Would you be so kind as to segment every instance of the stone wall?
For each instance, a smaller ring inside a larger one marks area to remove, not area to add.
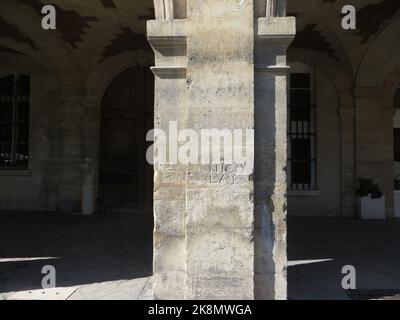
[[[0,76],[16,73],[31,75],[30,120],[29,138],[30,150],[29,167],[25,170],[0,170],[1,189],[0,196],[0,210],[33,210],[44,211],[48,210],[48,193],[44,186],[43,182],[46,174],[44,162],[49,159],[50,147],[48,133],[49,122],[48,111],[55,103],[54,95],[56,91],[56,85],[48,70],[26,57],[16,54],[8,54],[4,53],[0,55]]]

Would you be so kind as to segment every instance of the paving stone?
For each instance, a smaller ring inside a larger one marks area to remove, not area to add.
[[[59,288],[43,289],[23,291],[17,292],[10,296],[7,300],[67,300],[69,296],[71,296],[77,289],[77,287],[69,287],[65,288]]]

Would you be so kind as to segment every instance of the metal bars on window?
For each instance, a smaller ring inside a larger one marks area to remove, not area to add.
[[[317,188],[316,177],[316,108],[312,103],[312,83],[311,74],[307,73],[294,73],[290,75],[288,118],[288,186],[290,190],[314,190]]]
[[[30,77],[25,75],[8,75],[0,78],[0,168],[7,169],[25,169],[28,167],[29,155],[29,129],[30,107]]]

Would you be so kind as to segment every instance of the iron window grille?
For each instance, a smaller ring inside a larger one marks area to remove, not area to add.
[[[26,75],[12,74],[0,78],[0,168],[5,169],[27,169],[29,161],[29,129],[30,107],[30,77]]]
[[[317,163],[316,154],[316,108],[312,103],[312,82],[310,73],[291,73],[290,78],[288,116],[288,184],[289,190],[317,190],[316,175],[316,167]]]

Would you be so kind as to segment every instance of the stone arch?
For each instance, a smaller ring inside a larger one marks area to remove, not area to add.
[[[319,70],[329,78],[335,88],[339,103],[339,110],[338,110],[340,125],[341,144],[340,148],[341,164],[341,180],[340,184],[341,192],[341,215],[344,217],[355,217],[355,161],[354,162],[355,154],[355,103],[353,93],[353,76],[350,68],[332,59],[328,55],[311,50],[298,49],[294,48],[290,48],[288,52],[288,62],[300,62]]]
[[[139,50],[137,51],[124,53],[106,60],[97,66],[90,74],[85,82],[84,115],[84,125],[94,125],[98,126],[98,121],[101,103],[103,96],[109,85],[115,78],[124,71],[134,66],[150,66],[154,63],[154,59],[151,50]],[[86,156],[93,157],[88,152],[84,152]]]
[[[99,169],[97,161],[100,144],[100,126],[101,104],[104,94],[109,86],[116,77],[124,71],[135,66],[146,66],[150,67],[154,62],[153,52],[149,50],[138,50],[136,51],[123,53],[108,59],[97,65],[87,78],[85,83],[83,127],[83,135],[84,147],[83,154],[85,161],[84,166],[83,189],[89,202],[83,201],[83,212],[92,213],[95,211],[95,207],[94,202],[98,192],[99,179],[98,172]]]
[[[0,76],[6,72],[13,72],[28,74],[36,74],[40,73],[45,75],[47,81],[43,85],[46,91],[55,90],[59,88],[59,84],[56,78],[52,75],[50,70],[45,67],[39,62],[36,61],[30,57],[22,54],[6,53],[0,53],[0,68],[4,71],[0,71]]]
[[[85,82],[85,91],[86,99],[100,101],[105,91],[108,86],[116,76],[125,70],[133,66],[139,65],[142,66],[151,66],[154,62],[153,54],[151,50],[138,50],[136,51],[123,53],[108,59],[97,65],[95,69],[90,74]]]
[[[120,21],[110,25],[103,19],[108,12],[101,4],[87,3],[77,4],[70,8],[76,11],[75,17],[82,18],[81,21],[97,21],[84,33],[83,42],[88,38],[91,50],[80,47],[73,49],[60,31],[48,32],[41,30],[40,25],[41,16],[40,9],[35,2],[25,1],[16,2],[8,1],[4,4],[7,12],[11,13],[7,18],[7,22],[11,25],[17,26],[20,31],[35,44],[33,48],[10,38],[1,39],[7,51],[12,51],[14,55],[28,56],[46,66],[55,79],[54,89],[56,93],[51,95],[54,102],[51,112],[52,126],[52,133],[49,137],[51,150],[50,154],[54,156],[54,165],[59,176],[67,175],[71,171],[76,173],[73,180],[61,179],[52,182],[54,193],[52,203],[48,210],[59,210],[65,212],[78,212],[80,205],[87,212],[92,210],[84,200],[81,204],[82,194],[93,192],[87,189],[88,184],[93,185],[94,176],[90,174],[95,165],[97,144],[96,130],[98,119],[100,102],[106,87],[118,73],[136,64],[144,64],[151,65],[153,54],[149,48],[148,58],[143,58],[145,50],[131,51],[116,55],[108,58],[99,64],[96,58],[100,57],[109,44],[108,40],[113,44],[122,38],[114,37],[117,30],[116,25],[120,26]],[[100,29],[106,27],[107,37],[97,37],[97,23]],[[154,10],[151,4],[147,5],[147,1],[142,0],[143,14],[148,14],[147,8]],[[136,4],[127,2],[123,9],[128,13]],[[128,49],[122,48],[112,54]],[[67,5],[59,5],[66,10]],[[77,32],[78,40],[81,33]],[[141,20],[138,16],[136,22]],[[82,192],[79,186],[83,186]]]
[[[58,33],[52,32],[44,32],[41,28],[40,22],[41,16],[31,7],[16,1],[5,3],[8,14],[6,23],[13,26],[17,26],[20,31],[32,44],[31,46],[18,42],[10,38],[3,38],[2,41],[6,47],[31,57],[42,65],[46,65],[56,76],[65,88],[75,88],[82,85],[82,75],[70,50],[63,42]],[[62,62],[60,67],[60,61]]]
[[[386,216],[392,219],[394,206],[393,195],[393,117],[394,113],[393,106],[394,87],[399,80],[400,50],[400,44],[397,40],[400,26],[400,16],[397,16],[374,38],[360,62],[356,75],[355,88],[357,111],[357,152],[356,156],[357,164],[357,173],[361,176],[369,176],[377,181],[386,197]]]
[[[399,16],[389,24],[375,39],[371,44],[361,61],[357,70],[355,88],[369,87],[383,87],[387,78],[400,63],[400,44],[397,40],[398,36],[398,31],[400,28],[400,16]]]
[[[326,75],[331,80],[334,85],[340,100],[341,108],[354,108],[354,100],[352,92],[354,82],[351,70],[344,65],[331,59],[325,54],[320,53],[313,50],[303,49],[289,48],[287,58],[288,56],[288,61],[299,62],[303,63],[318,69]]]

